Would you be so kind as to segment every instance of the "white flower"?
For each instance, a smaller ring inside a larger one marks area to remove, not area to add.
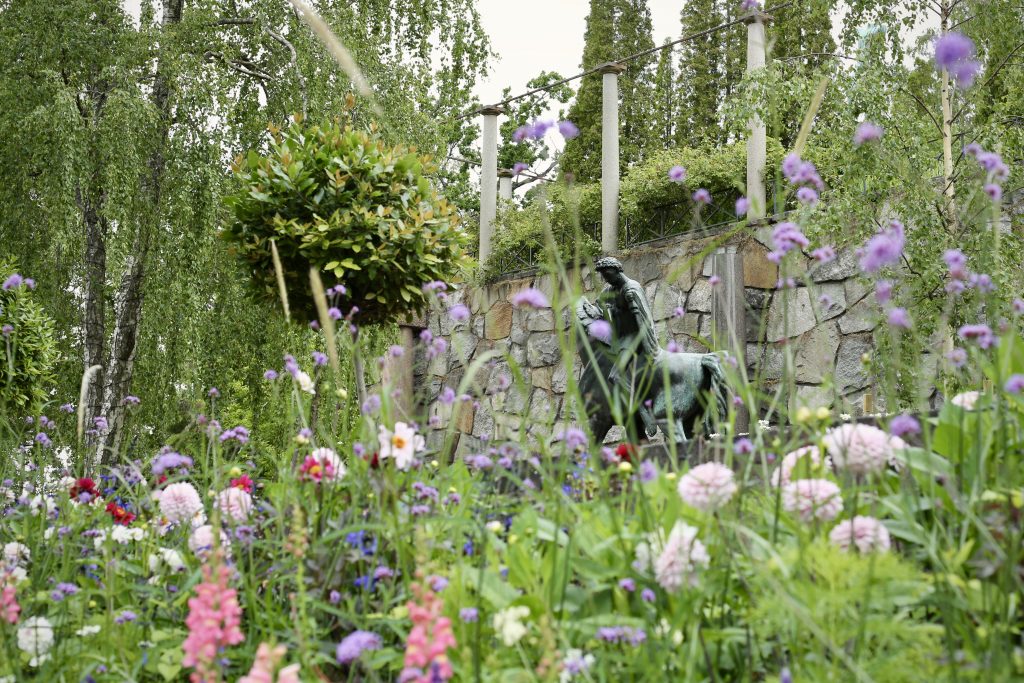
[[[305,371],[300,370],[293,376],[299,385],[301,390],[311,394],[315,394],[315,386],[313,381]]]
[[[412,427],[403,422],[396,422],[394,432],[388,431],[382,424],[379,428],[379,434],[378,438],[380,447],[379,455],[380,459],[391,457],[395,459],[396,467],[400,470],[406,470],[413,462],[415,452],[422,451],[426,445],[422,436],[418,435]]]
[[[51,623],[44,617],[31,617],[23,622],[17,631],[17,644],[19,649],[31,655],[30,666],[36,667],[48,659],[48,653],[54,642],[54,633]]]
[[[323,474],[322,479],[328,481],[336,481],[341,479],[346,473],[346,467],[334,450],[324,447],[313,450],[310,456],[320,465]]]
[[[97,625],[86,625],[76,631],[76,635],[83,637],[93,636],[101,631],[101,626]]]
[[[188,543],[190,549],[198,558],[203,559],[212,552],[215,542],[213,528],[211,525],[203,525],[193,530]],[[219,546],[227,552],[229,549],[229,538],[220,530],[220,539]]]
[[[57,531],[56,527],[48,527],[44,532],[44,540],[50,540],[54,536]]]
[[[166,566],[170,571],[175,572],[184,571],[186,567],[183,558],[176,550],[160,547],[157,551],[149,556],[149,568],[151,572],[158,572],[162,567]]]
[[[707,512],[711,512],[725,505],[737,491],[737,486],[734,481],[732,469],[719,463],[709,462],[693,468],[680,479],[678,486],[678,493],[684,502],[694,508]]]
[[[214,505],[218,509],[227,517],[234,522],[242,522],[248,519],[252,506],[252,499],[249,493],[242,489],[235,487],[230,487],[221,491],[217,496]]]
[[[529,608],[524,606],[513,606],[500,611],[493,616],[492,623],[494,630],[505,645],[510,647],[514,645],[528,632],[528,628],[522,623],[523,619],[529,616],[530,612]]]
[[[968,391],[956,395],[951,399],[951,403],[969,411],[974,409],[977,402],[981,395],[980,391]]]
[[[115,525],[110,535],[113,540],[118,543],[123,545],[127,544],[131,541],[135,541],[142,540],[144,533],[141,528],[133,528],[120,525]]]
[[[162,515],[172,523],[177,523],[192,519],[203,507],[200,497],[193,485],[187,482],[169,484],[163,491],[160,496],[159,504]]]
[[[665,544],[665,536],[663,530],[659,530],[646,534],[646,540],[639,542],[635,549],[636,558],[632,566],[639,572],[644,573],[652,571],[654,556],[660,554]]]
[[[36,495],[30,501],[29,505],[31,514],[34,515],[38,515],[40,511],[44,511],[48,514],[55,512],[57,509],[57,505],[50,496]]]
[[[31,553],[28,547],[23,544],[16,542],[9,542],[3,546],[3,555],[4,563],[9,566],[23,566],[28,563],[31,557]]]
[[[12,585],[20,582],[26,579],[27,573],[25,569],[16,565],[15,567],[9,567],[4,570],[3,574],[6,578],[8,583]]]
[[[698,581],[698,570],[708,566],[710,559],[705,547],[697,537],[697,529],[682,522],[677,521],[665,544],[664,549],[654,563],[656,581],[667,591],[674,591],[685,585],[696,586]]]

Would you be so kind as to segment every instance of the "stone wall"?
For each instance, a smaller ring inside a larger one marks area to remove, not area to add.
[[[566,329],[569,311],[518,309],[510,304],[511,295],[527,287],[537,287],[553,299],[555,280],[551,275],[532,273],[450,293],[449,306],[462,302],[472,311],[469,320],[455,323],[448,315],[433,313],[427,322],[432,333],[449,341],[447,351],[429,360],[421,358],[416,367],[416,383],[422,400],[428,401],[434,431],[445,428],[454,418],[458,433],[475,437],[461,439],[472,447],[480,438],[506,438],[521,429],[558,430],[578,420],[579,411],[566,396],[569,379],[561,355],[556,327]],[[767,259],[770,227],[731,242],[743,256],[742,283],[717,283],[714,287],[742,286],[745,305],[746,364],[766,392],[775,389],[783,376],[784,345],[792,345],[796,391],[788,398],[791,408],[827,406],[858,416],[870,381],[861,357],[873,350],[872,332],[880,312],[869,285],[858,276],[857,259],[851,250],[842,251],[832,263],[818,264],[804,254],[797,259],[795,288],[778,289],[778,267]],[[663,346],[673,339],[683,351],[703,352],[712,336],[712,251],[721,237],[690,238],[682,236],[619,255],[628,276],[643,284],[653,310],[657,332]],[[491,351],[494,357],[474,370],[468,398],[449,404],[437,400],[446,386],[458,391],[467,370]],[[592,297],[603,285],[599,276],[584,268],[578,273],[586,294]],[[513,376],[506,354],[521,368],[525,384],[501,391]],[[579,377],[580,363],[577,359],[572,371]]]

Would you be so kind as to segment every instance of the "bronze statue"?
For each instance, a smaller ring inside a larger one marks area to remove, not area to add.
[[[676,353],[661,349],[657,341],[651,309],[641,285],[624,275],[622,264],[614,257],[604,257],[595,262],[595,269],[608,284],[593,303],[582,297],[576,308],[578,322],[584,332],[580,351],[585,364],[579,387],[585,400],[592,434],[600,444],[613,424],[623,422],[631,441],[654,436],[657,425],[668,435],[672,431],[677,442],[684,442],[693,437],[696,418],[703,416],[704,431],[710,434],[715,418],[724,419],[727,411],[727,393],[724,374],[717,353]]]

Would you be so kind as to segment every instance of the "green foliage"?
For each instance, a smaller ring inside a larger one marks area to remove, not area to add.
[[[746,144],[738,142],[718,148],[691,149],[682,148],[654,151],[642,162],[629,168],[620,185],[620,220],[629,224],[642,226],[652,221],[656,211],[672,205],[674,217],[689,222],[693,213],[691,194],[695,188],[706,188],[712,193],[715,204],[731,209],[735,199],[742,195],[745,178]],[[533,257],[542,253],[546,246],[544,225],[547,221],[562,259],[570,257],[578,245],[581,256],[595,255],[600,249],[601,196],[599,183],[575,184],[553,183],[531,194],[524,208],[518,211],[511,207],[503,207],[496,219],[495,240],[486,275],[492,277],[523,266],[516,263],[544,261]],[[784,152],[776,140],[768,139],[768,165],[778,167]],[[669,181],[668,170],[677,163],[687,169],[686,183],[682,185]]]
[[[47,402],[56,376],[55,372],[60,356],[54,321],[35,300],[32,292],[27,286],[23,285],[7,290],[0,290],[0,327],[4,328],[0,343],[0,407],[12,414],[27,413]],[[0,263],[0,282],[6,281],[15,270],[10,266]]]
[[[235,169],[243,188],[228,200],[236,219],[224,232],[241,259],[250,267],[255,288],[266,301],[278,298],[279,292],[271,256],[271,242],[276,242],[293,311],[308,319],[316,318],[316,306],[307,286],[310,267],[333,276],[348,289],[346,304],[359,306],[358,320],[368,324],[397,319],[412,311],[422,311],[425,304],[424,283],[453,278],[464,261],[465,233],[460,229],[455,209],[431,186],[429,159],[400,146],[387,146],[374,130],[360,131],[351,124],[330,123],[309,127],[296,122],[283,130],[274,130],[269,153],[263,157],[253,150],[236,162]]]

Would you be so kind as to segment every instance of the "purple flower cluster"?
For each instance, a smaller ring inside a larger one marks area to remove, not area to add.
[[[712,200],[710,192],[704,188],[700,188],[693,193],[692,198],[695,203],[699,205],[709,205]]]
[[[221,443],[231,440],[237,441],[240,444],[245,444],[249,442],[250,438],[249,430],[243,426],[237,426],[222,432],[219,438]]]
[[[646,634],[644,630],[625,626],[615,626],[613,627],[602,627],[597,629],[596,636],[600,640],[614,644],[628,644],[635,647],[641,645],[646,639]]]
[[[383,642],[381,637],[377,634],[366,631],[357,630],[344,638],[336,648],[336,658],[339,664],[350,664],[358,659],[366,652],[381,649]]]
[[[935,43],[935,65],[938,70],[947,70],[959,88],[970,88],[982,65],[975,59],[975,46],[971,39],[958,32],[949,32],[939,37]]]
[[[539,140],[543,138],[550,129],[557,127],[559,134],[566,139],[573,139],[579,135],[579,129],[573,122],[566,120],[561,121],[556,124],[551,121],[539,119],[535,121],[524,125],[515,130],[512,137],[514,142],[523,142],[527,140]]]
[[[894,436],[902,438],[903,436],[918,434],[922,431],[919,421],[911,415],[904,413],[893,418],[890,422],[890,433]]]
[[[869,121],[864,121],[858,125],[853,137],[853,141],[856,146],[860,146],[869,142],[875,142],[880,140],[883,134],[883,128]]]
[[[516,162],[513,166],[513,174],[518,175],[525,171],[529,168],[529,165],[523,162]]]
[[[534,288],[527,288],[516,293],[510,299],[511,304],[518,308],[524,307],[541,308],[549,307],[549,302],[545,294],[539,290]]]
[[[774,229],[772,235],[772,241],[774,246],[774,250],[768,254],[767,258],[776,264],[780,263],[782,259],[788,252],[809,246],[809,240],[802,232],[799,226],[794,223],[786,221],[778,224]]]
[[[960,338],[966,340],[974,340],[981,349],[988,349],[997,344],[998,342],[990,327],[984,324],[963,325],[958,331]]]
[[[867,243],[860,251],[860,268],[867,273],[875,273],[885,267],[898,264],[902,255],[905,244],[905,236],[903,224],[896,220],[892,220],[887,228],[881,230],[869,239]]]
[[[798,154],[794,152],[785,157],[782,164],[782,170],[789,183],[796,186],[807,185],[811,186],[819,192],[824,190],[824,184],[816,169],[815,165],[811,162],[802,160]]]
[[[587,328],[588,334],[595,339],[610,344],[612,331],[610,323],[604,320],[595,320]]]
[[[750,208],[750,201],[746,197],[742,196],[736,200],[735,207],[736,216],[741,217],[745,216],[748,212]]]
[[[992,201],[999,201],[1002,197],[1002,182],[1009,177],[1009,168],[998,153],[986,151],[976,143],[972,143],[965,146],[964,151],[967,155],[975,158],[978,163],[986,173],[986,182],[983,189]]]
[[[152,471],[154,475],[160,475],[170,470],[176,469],[189,470],[193,465],[193,460],[189,457],[172,450],[168,446],[164,446],[159,452],[152,462]]]
[[[679,184],[684,183],[687,173],[686,168],[680,165],[675,165],[670,168],[668,172],[669,181]]]
[[[470,318],[470,312],[468,307],[463,304],[457,304],[449,309],[449,315],[451,319],[457,322],[464,322]]]

